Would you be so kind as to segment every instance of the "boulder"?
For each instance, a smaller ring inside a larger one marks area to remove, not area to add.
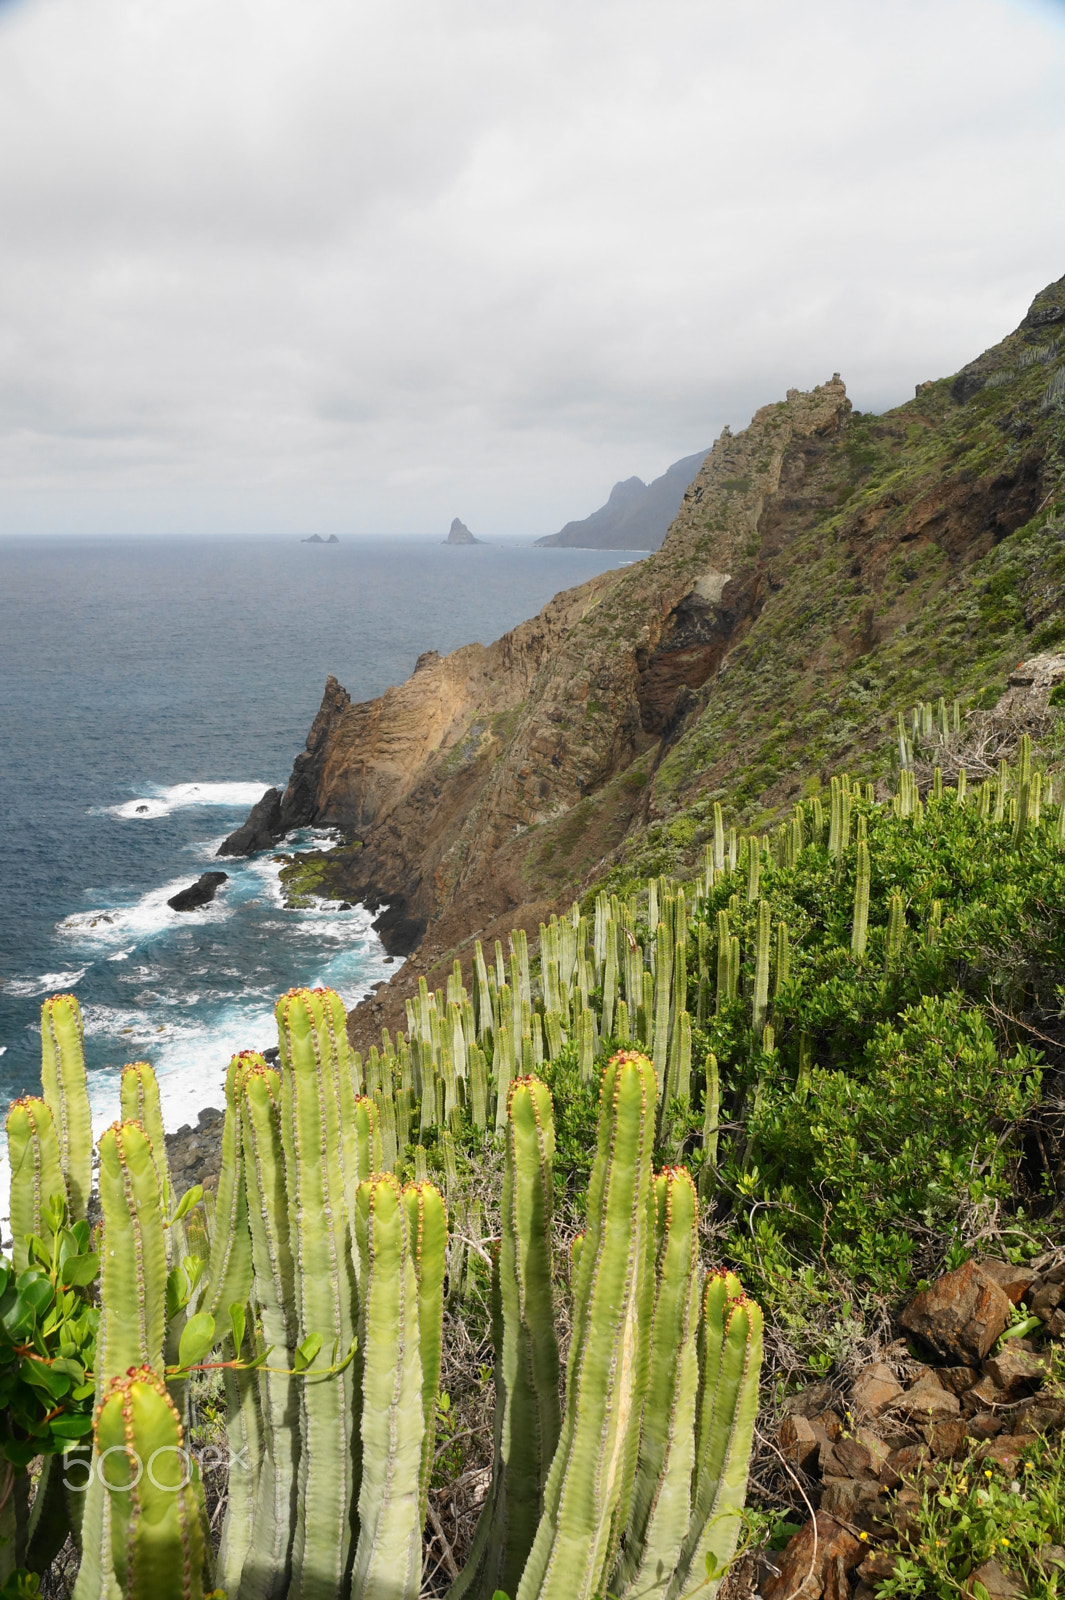
[[[929,1373],[918,1381],[896,1404],[895,1410],[915,1422],[929,1423],[942,1421],[957,1416],[961,1408],[959,1398],[941,1385],[933,1374]]]
[[[1000,1351],[985,1362],[985,1372],[1004,1393],[1007,1400],[1012,1400],[1028,1395],[1044,1381],[1048,1371],[1047,1364],[1037,1356],[1023,1349],[1018,1349],[1016,1340],[1005,1341]]]
[[[976,1585],[980,1584],[991,1600],[1022,1600],[1026,1592],[1024,1587],[1002,1568],[999,1562],[993,1559],[984,1563],[972,1572],[965,1585],[963,1593],[974,1596],[977,1592]]]
[[[840,1558],[845,1575],[854,1570],[868,1547],[832,1517],[820,1510],[789,1542],[778,1561],[778,1570],[762,1582],[763,1600],[815,1600],[824,1593],[826,1571]]]
[[[275,787],[267,790],[252,809],[244,823],[226,838],[217,851],[217,856],[244,856],[270,847],[279,841],[285,832],[281,819],[282,801],[281,791]]]
[[[1012,1304],[1005,1290],[974,1261],[968,1261],[956,1270],[943,1276],[917,1297],[902,1313],[900,1323],[933,1350],[940,1359],[953,1365],[970,1365],[982,1362],[1009,1323]]]
[[[860,1374],[853,1387],[851,1401],[856,1414],[874,1419],[901,1397],[903,1389],[890,1367],[883,1363],[876,1363],[867,1368]]]
[[[1029,1290],[1036,1276],[1033,1268],[1016,1266],[993,1258],[978,1258],[978,1265],[983,1272],[994,1279],[1007,1295],[1012,1304],[1016,1305],[1027,1299]]]
[[[817,1469],[822,1443],[827,1444],[827,1437],[823,1429],[799,1415],[792,1415],[784,1418],[778,1433],[778,1444],[786,1460],[801,1471],[812,1472]]]
[[[180,912],[196,909],[211,902],[215,898],[218,888],[228,880],[228,874],[220,871],[205,872],[191,885],[168,899],[167,903],[170,908]]]

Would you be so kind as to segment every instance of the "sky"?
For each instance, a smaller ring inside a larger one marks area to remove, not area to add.
[[[858,409],[880,411],[911,397],[918,381],[952,372],[1013,328],[1038,290],[1065,271],[1065,2],[1047,0],[544,0],[525,6],[462,0],[0,0],[0,534],[443,535],[457,515],[480,537],[532,539],[596,508],[618,478],[651,478],[785,393],[842,373]]]

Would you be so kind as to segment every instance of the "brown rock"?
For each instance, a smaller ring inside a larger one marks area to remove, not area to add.
[[[1016,1340],[1005,1341],[1000,1351],[985,1362],[984,1371],[1005,1394],[1007,1399],[1012,1400],[1030,1393],[1042,1383],[1048,1372],[1047,1364],[1038,1357],[1016,1347]]]
[[[885,1492],[879,1482],[826,1475],[819,1510],[853,1526],[868,1531],[876,1525],[878,1513],[886,1508],[880,1497]]]
[[[1014,1306],[1027,1298],[1029,1289],[1036,1275],[1032,1268],[1016,1266],[993,1258],[980,1258],[977,1263],[982,1271],[995,1280],[1007,1295]]]
[[[815,1600],[824,1593],[824,1572],[840,1556],[845,1573],[850,1573],[860,1561],[864,1547],[861,1541],[824,1511],[819,1511],[789,1542],[778,1561],[778,1572],[762,1582],[763,1600]]]
[[[972,1260],[955,1271],[944,1275],[905,1309],[900,1318],[902,1325],[930,1346],[943,1361],[956,1365],[982,1362],[1010,1321],[1011,1303],[1005,1291]]]
[[[838,1553],[833,1561],[826,1567],[824,1579],[823,1600],[850,1600],[851,1588],[841,1557]]]
[[[863,1479],[878,1479],[880,1461],[868,1447],[856,1437],[845,1436],[838,1439],[831,1447],[831,1454],[825,1460],[822,1470],[835,1476]]]
[[[861,1563],[857,1570],[858,1576],[861,1580],[870,1582],[892,1576],[898,1554],[897,1550],[886,1548],[879,1548],[870,1552]]]
[[[1047,1336],[1054,1339],[1059,1339],[1065,1337],[1065,1307],[1059,1306],[1046,1323],[1044,1331]]]
[[[800,1415],[785,1416],[778,1433],[778,1443],[782,1453],[788,1462],[804,1472],[813,1472],[818,1468],[821,1445],[829,1443],[821,1425],[814,1425]]]
[[[994,1560],[989,1560],[973,1571],[966,1583],[964,1593],[973,1596],[976,1592],[975,1584],[980,1583],[992,1600],[1023,1600],[1026,1591]]]
[[[1030,1314],[1039,1317],[1044,1323],[1048,1323],[1057,1309],[1065,1298],[1065,1284],[1037,1281],[1027,1303]]]
[[[971,1438],[979,1440],[989,1440],[1005,1430],[1006,1420],[1004,1416],[992,1412],[984,1411],[975,1414],[967,1423],[967,1432]]]
[[[821,1427],[829,1441],[833,1441],[838,1438],[843,1429],[843,1420],[836,1411],[830,1409],[821,1412],[811,1419],[815,1427]]]
[[[1035,1442],[1035,1436],[1031,1434],[1023,1435],[1002,1435],[982,1445],[976,1452],[976,1460],[995,1464],[1011,1471],[1015,1469],[1023,1451]]]
[[[824,1381],[809,1386],[788,1398],[783,1405],[784,1414],[790,1416],[800,1416],[808,1420],[816,1416],[830,1406],[836,1394],[830,1382]]]
[[[874,1585],[864,1580],[860,1580],[853,1592],[852,1600],[876,1600],[876,1589]]]
[[[975,1414],[981,1411],[1006,1402],[1006,1396],[989,1374],[985,1374],[963,1397],[966,1413]]]
[[[1046,1545],[1039,1548],[1036,1559],[1040,1567],[1048,1574],[1052,1572],[1055,1566],[1065,1569],[1065,1547],[1058,1545]]]
[[[891,1452],[882,1470],[881,1477],[885,1487],[889,1489],[896,1489],[904,1479],[911,1479],[924,1470],[929,1463],[930,1453],[925,1444],[904,1446]]]
[[[1065,1397],[1039,1395],[1017,1409],[1012,1418],[1014,1433],[1035,1433],[1058,1432],[1065,1429]]]
[[[864,1370],[855,1382],[852,1392],[852,1407],[857,1415],[873,1418],[877,1417],[902,1395],[902,1387],[889,1367],[882,1363],[877,1363]]]
[[[940,1460],[950,1460],[961,1454],[964,1450],[966,1437],[966,1425],[959,1419],[949,1419],[926,1427],[923,1431],[932,1454]]]
[[[937,1375],[944,1386],[959,1396],[963,1394],[977,1382],[980,1376],[980,1369],[967,1365],[941,1368],[937,1370]]]
[[[906,1392],[896,1404],[895,1411],[915,1422],[937,1421],[959,1415],[961,1407],[958,1397],[946,1389],[932,1376],[925,1376],[912,1388]]]

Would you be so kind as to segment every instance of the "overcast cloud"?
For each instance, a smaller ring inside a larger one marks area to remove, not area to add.
[[[1046,0],[545,0],[519,7],[481,0],[0,0],[0,531],[440,533],[457,514],[483,536],[535,537],[593,510],[619,476],[652,477],[793,386],[808,387],[840,371],[858,408],[879,411],[912,395],[914,382],[953,370],[1016,324],[1035,291],[1065,271],[1065,6]]]

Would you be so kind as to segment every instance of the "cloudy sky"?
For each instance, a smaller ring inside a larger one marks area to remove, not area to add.
[[[535,537],[595,508],[619,476],[652,477],[793,386],[808,387],[840,370],[859,409],[880,410],[911,396],[915,382],[953,370],[1016,324],[1036,290],[1065,272],[1065,4],[1055,0],[545,0],[522,6],[475,0],[0,0],[0,532],[442,534],[455,514],[485,536]]]

